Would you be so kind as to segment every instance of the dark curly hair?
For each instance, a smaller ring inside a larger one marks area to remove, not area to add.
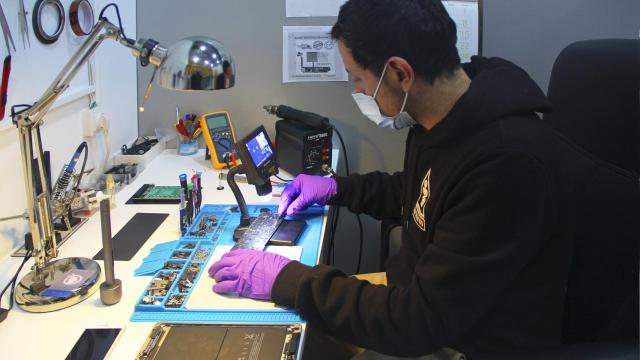
[[[345,46],[351,50],[354,60],[365,69],[370,69],[377,74],[381,73],[386,62],[392,56],[402,57],[410,63],[417,75],[431,83],[440,76],[452,74],[460,65],[460,58],[456,47],[457,35],[456,25],[447,12],[440,0],[349,0],[341,7],[336,24],[332,28],[331,35],[333,39],[342,41]]]

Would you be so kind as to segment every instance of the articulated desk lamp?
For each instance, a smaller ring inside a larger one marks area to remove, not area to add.
[[[27,210],[31,241],[26,247],[31,248],[35,263],[33,270],[23,277],[17,287],[15,298],[17,304],[28,312],[46,312],[61,309],[78,303],[90,296],[98,289],[101,272],[99,264],[92,259],[77,257],[53,260],[58,254],[55,233],[53,229],[50,195],[46,185],[40,186],[35,184],[47,184],[43,161],[43,148],[39,129],[44,117],[55,101],[68,87],[73,78],[105,39],[115,40],[124,46],[132,49],[133,55],[139,58],[142,65],[152,64],[156,67],[150,82],[146,89],[140,111],[149,95],[154,78],[161,87],[182,90],[217,90],[216,77],[223,73],[223,62],[230,62],[233,74],[227,87],[233,86],[235,81],[235,68],[232,58],[220,43],[213,39],[201,37],[191,37],[180,41],[167,49],[150,39],[140,39],[135,42],[124,35],[121,23],[119,27],[111,23],[102,16],[79,49],[71,58],[37,102],[14,115],[14,122],[19,132],[27,201]]]

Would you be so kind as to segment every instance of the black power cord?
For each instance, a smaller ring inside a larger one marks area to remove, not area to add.
[[[80,188],[80,184],[82,180],[83,175],[85,171],[86,165],[88,158],[88,152],[89,150],[86,141],[83,141],[79,146],[76,151],[82,151],[84,152],[84,156],[79,175],[78,176],[77,181],[74,188],[73,189],[74,195],[73,193],[73,198],[75,198],[76,197],[78,193]]]
[[[0,308],[0,322],[4,321],[7,317],[9,312],[13,307],[14,301],[14,294],[17,278],[26,262],[31,258],[33,252],[32,250],[28,250],[24,257],[22,262],[15,274],[10,281],[5,287],[0,294],[0,305],[3,296],[8,289],[11,288],[10,295],[9,304],[9,308]]]
[[[133,44],[135,41],[129,38],[125,35],[124,28],[122,24],[120,13],[117,4],[113,3],[109,3],[103,7],[100,13],[98,18],[101,20],[103,19],[108,20],[104,15],[105,12],[108,8],[113,6],[116,12],[117,17],[118,19],[118,23],[120,30],[122,36],[128,43]]]
[[[289,183],[294,180],[290,179],[284,179],[282,178],[278,175],[272,175],[275,177],[279,180],[285,183]]]
[[[339,207],[334,213],[334,217],[331,223],[331,229],[329,249],[329,255],[332,259],[332,263],[335,264],[334,238],[339,218]],[[356,214],[356,218],[358,223],[359,229],[359,245],[357,266],[355,272],[356,274],[360,272],[362,258],[363,248],[363,227],[361,219],[360,214]],[[338,129],[334,126],[332,126],[338,137],[341,144],[341,147],[344,153],[346,176],[350,175],[347,150],[343,139]]]

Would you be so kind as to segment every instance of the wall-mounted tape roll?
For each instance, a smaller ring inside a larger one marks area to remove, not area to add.
[[[52,44],[58,39],[64,28],[65,18],[65,12],[63,6],[59,0],[36,0],[32,14],[32,23],[35,35],[39,41],[45,44]]]
[[[69,15],[69,19],[71,28],[74,33],[78,36],[83,36],[88,35],[91,31],[94,25],[94,14],[92,6],[88,0],[75,0],[70,4]]]

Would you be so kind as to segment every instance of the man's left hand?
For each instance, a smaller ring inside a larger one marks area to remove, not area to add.
[[[270,300],[272,287],[278,274],[291,260],[280,255],[262,251],[243,249],[237,249],[223,255],[221,259],[213,264],[208,271],[210,276],[214,278],[216,282],[212,290],[218,293],[233,293],[243,297],[264,300]]]

